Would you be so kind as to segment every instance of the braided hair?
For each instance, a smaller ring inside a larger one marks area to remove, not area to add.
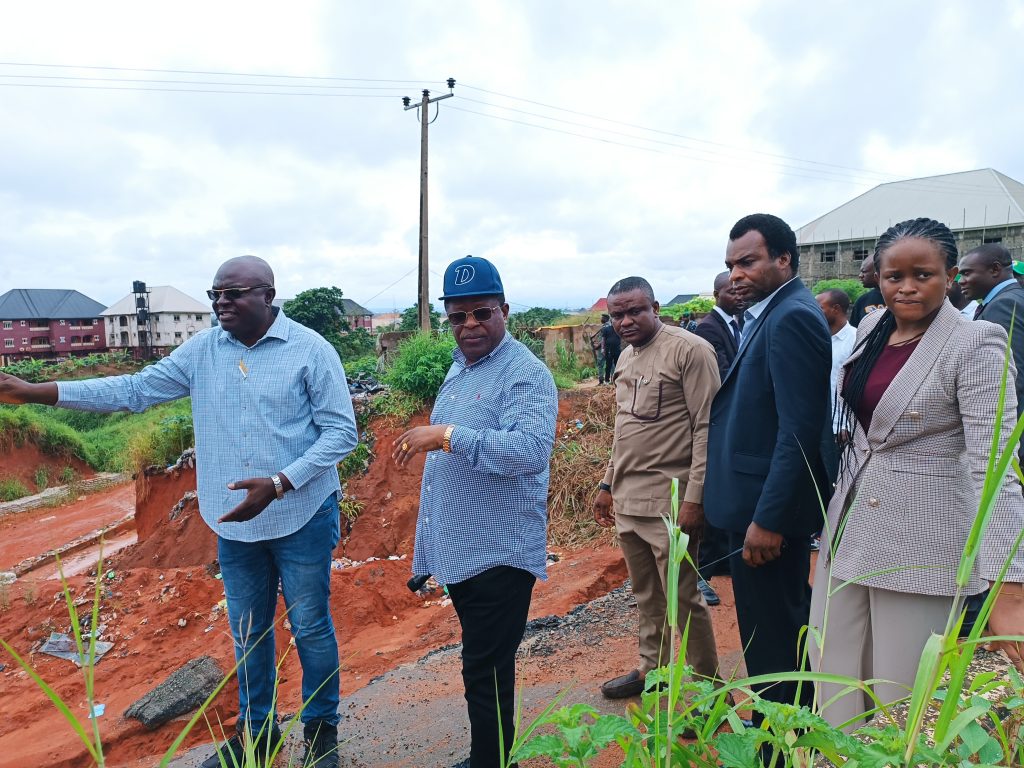
[[[842,394],[842,400],[837,399],[840,422],[851,426],[851,432],[858,427],[856,412],[862,400],[868,378],[896,326],[892,311],[882,310],[884,314],[872,330],[855,347],[854,352],[862,351],[861,356],[847,368]],[[892,246],[901,240],[909,238],[919,238],[934,242],[945,258],[947,271],[957,265],[958,251],[954,235],[946,225],[930,218],[918,218],[901,222],[887,229],[877,240],[873,256],[874,268],[881,275],[881,256]],[[849,459],[853,441],[849,440],[844,449],[844,459]],[[850,463],[844,460],[844,467]]]

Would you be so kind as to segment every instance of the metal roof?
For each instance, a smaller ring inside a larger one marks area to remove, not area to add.
[[[879,185],[798,229],[796,235],[800,244],[856,240],[864,238],[873,239],[897,222],[920,217],[929,217],[942,222],[954,230],[992,228],[1024,223],[1024,184],[990,168],[887,183]]]
[[[346,317],[359,316],[366,316],[373,315],[373,313],[356,302],[347,298],[343,298],[342,301],[344,313]]]
[[[172,286],[149,286],[149,302],[151,314],[212,314],[211,304],[198,301]],[[130,294],[116,302],[102,312],[102,316],[131,315],[136,314],[135,294]]]
[[[90,319],[100,317],[104,309],[103,305],[75,290],[67,289],[13,289],[0,296],[0,319],[8,320],[23,319]]]

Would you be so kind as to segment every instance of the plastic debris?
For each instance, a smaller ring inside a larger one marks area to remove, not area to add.
[[[44,642],[40,649],[41,652],[55,657],[72,661],[77,665],[81,666],[75,642],[68,634],[52,632],[48,640]],[[113,647],[113,643],[97,640],[95,644],[95,652],[94,663],[98,663],[104,654]]]
[[[116,575],[114,570],[109,570],[106,574],[106,578],[109,580],[113,580],[114,579]]]
[[[5,585],[14,583],[17,579],[17,575],[13,572],[8,572],[0,572],[0,585]]]
[[[93,705],[92,709],[89,715],[89,719],[97,718],[101,716],[105,713],[105,704],[101,703],[98,703]]]

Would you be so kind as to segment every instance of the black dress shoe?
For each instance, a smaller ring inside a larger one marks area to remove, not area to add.
[[[612,699],[626,698],[639,695],[644,691],[645,683],[644,678],[638,670],[634,670],[624,675],[620,676],[606,682],[601,687],[601,692],[606,697]]]
[[[706,602],[710,606],[715,606],[720,604],[721,602],[720,598],[710,584],[702,578],[698,578],[697,585]]]

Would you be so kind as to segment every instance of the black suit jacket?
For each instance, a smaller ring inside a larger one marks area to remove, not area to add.
[[[715,349],[721,379],[724,380],[737,352],[737,344],[732,330],[717,311],[712,310],[698,325],[694,333],[708,341]]]
[[[749,324],[747,335],[711,406],[704,497],[705,515],[714,526],[737,532],[744,532],[752,520],[768,530],[791,536],[802,536],[820,529],[832,489],[828,469],[834,445],[830,416],[831,337],[821,309],[800,279],[794,279],[779,290],[759,318]]]
[[[1011,347],[1017,373],[1016,378],[1017,414],[1024,412],[1024,287],[1014,284],[1003,289],[987,304],[983,306],[980,313],[975,319],[988,321],[1001,325],[1010,335],[1012,330]]]

